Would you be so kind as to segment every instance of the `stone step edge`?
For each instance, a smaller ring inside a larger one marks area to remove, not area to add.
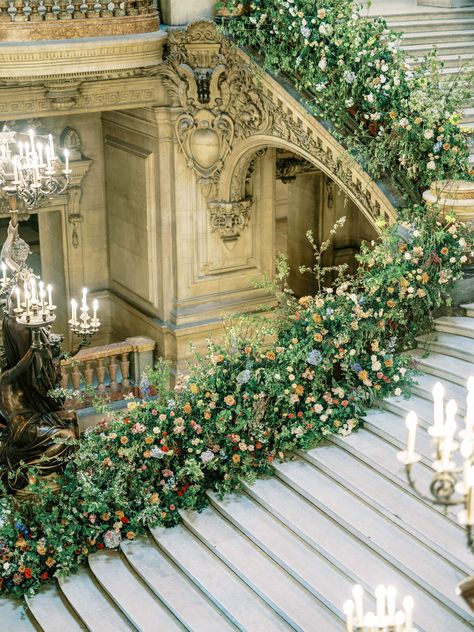
[[[290,576],[313,597],[315,597],[319,604],[327,609],[341,621],[345,621],[345,616],[343,612],[342,607],[338,607],[330,602],[318,591],[313,587],[300,575],[278,556],[263,542],[229,513],[221,503],[214,497],[212,492],[208,492],[207,495],[211,505],[219,514],[223,518],[235,528],[241,535],[247,539],[254,545],[267,557],[277,564],[284,572]],[[344,579],[351,580],[352,578],[348,576],[336,565],[330,560],[315,549],[315,553],[334,568]],[[302,541],[308,547],[308,543],[290,529],[288,529],[295,539]],[[272,514],[258,503],[261,508],[272,517]],[[286,527],[280,520],[274,518],[277,522]]]
[[[434,366],[429,362],[430,353],[423,358],[419,352],[425,350],[418,350],[407,352],[412,358],[415,363],[415,368],[426,374],[443,379],[446,381],[461,387],[464,386],[467,378],[459,373],[445,367],[441,368]],[[458,358],[452,358],[461,362],[467,362]]]
[[[279,615],[282,620],[299,632],[304,632],[297,624],[273,599],[266,591],[261,588],[248,578],[244,571],[240,570],[228,557],[213,548],[211,544],[202,535],[198,529],[194,528],[192,524],[186,521],[186,517],[185,512],[180,511],[181,516],[186,529],[192,533],[195,538],[199,541],[231,571],[253,592],[275,612]],[[271,558],[264,554],[269,561],[276,566],[278,566]],[[284,569],[280,569],[290,578]]]
[[[408,524],[390,511],[385,509],[383,505],[378,501],[358,487],[356,481],[350,481],[346,477],[342,478],[337,477],[337,482],[353,496],[361,501],[367,506],[374,510],[386,521],[394,525],[399,529],[409,535],[427,549],[441,559],[445,561],[457,570],[468,575],[472,572],[472,568],[465,564],[462,560],[453,557],[452,553],[437,542],[418,529],[414,525]],[[337,475],[336,471],[327,465],[316,460],[307,454],[304,460],[328,477],[335,480]],[[430,505],[426,505],[416,494],[413,498],[423,506],[436,513],[436,517],[440,516],[445,517],[437,511]],[[352,486],[356,486],[359,493],[355,494]],[[450,528],[454,523],[448,518]]]
[[[368,540],[365,534],[356,528],[346,520],[342,520],[340,516],[331,509],[319,502],[317,498],[309,494],[296,483],[292,481],[285,473],[278,471],[277,476],[282,480],[287,481],[290,486],[298,492],[318,509],[328,515],[354,537],[363,542],[374,552],[380,556],[389,564],[395,568],[408,579],[441,603],[450,612],[464,622],[470,623],[473,620],[469,614],[455,603],[449,600],[449,606],[445,595],[440,593],[437,589],[432,586],[427,584],[426,578],[421,577],[380,546],[374,543],[373,540]]]

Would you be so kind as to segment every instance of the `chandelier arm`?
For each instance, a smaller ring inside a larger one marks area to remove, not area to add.
[[[441,498],[433,491],[433,496],[430,497],[420,491],[417,486],[412,476],[412,464],[406,464],[405,467],[406,476],[410,487],[416,494],[419,498],[432,505],[437,505],[445,507],[457,506],[464,503],[464,499],[452,500],[448,498]],[[437,474],[431,484],[430,489],[433,490],[434,485],[439,478],[439,474]]]

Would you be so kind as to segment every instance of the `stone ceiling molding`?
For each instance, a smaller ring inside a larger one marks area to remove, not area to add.
[[[375,227],[381,218],[390,223],[396,222],[396,210],[379,187],[303,104],[276,80],[253,64],[245,53],[235,47],[219,33],[214,22],[207,20],[195,20],[184,29],[170,31],[168,37],[168,56],[165,63],[157,68],[156,74],[165,83],[174,105],[182,110],[176,124],[176,133],[181,151],[185,154],[188,166],[194,170],[200,182],[204,185],[211,212],[215,205],[246,200],[246,182],[249,166],[256,153],[266,147],[275,147],[290,151],[326,174],[351,198]]]

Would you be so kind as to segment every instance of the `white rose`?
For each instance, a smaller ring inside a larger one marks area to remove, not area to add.
[[[426,166],[427,166],[427,169],[431,170],[435,170],[436,168],[436,163],[432,160],[428,162]]]
[[[434,134],[433,130],[429,129],[424,131],[424,135],[425,139],[429,140],[429,139],[433,138]]]

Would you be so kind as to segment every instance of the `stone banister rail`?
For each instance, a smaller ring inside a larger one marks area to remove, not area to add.
[[[61,377],[60,384],[62,388],[67,389],[81,390],[85,387],[91,387],[100,394],[107,393],[112,399],[132,391],[137,394],[136,388],[139,384],[144,370],[153,366],[154,341],[145,337],[133,337],[121,342],[81,350],[78,354],[61,362]]]
[[[157,9],[153,0],[0,0],[0,41],[19,41],[81,38],[98,36],[128,35],[158,31],[160,23]]]

